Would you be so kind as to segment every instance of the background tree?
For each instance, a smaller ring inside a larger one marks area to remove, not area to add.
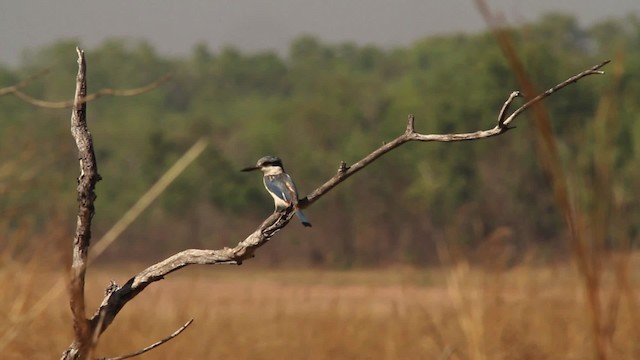
[[[420,113],[419,127],[444,133],[479,127],[504,100],[503,88],[516,89],[516,81],[491,35],[485,34],[430,37],[403,48],[386,49],[348,44],[326,44],[310,36],[296,39],[285,56],[270,52],[246,54],[230,47],[215,53],[200,44],[187,58],[163,59],[147,43],[113,39],[91,50],[95,57],[92,87],[128,88],[150,83],[170,70],[175,77],[159,90],[133,98],[103,99],[92,106],[92,132],[106,140],[95,145],[103,174],[113,180],[97,188],[99,198],[109,199],[96,217],[95,234],[103,234],[172,163],[202,135],[214,144],[161,198],[157,204],[121,236],[125,241],[119,242],[104,255],[111,258],[160,256],[183,248],[202,244],[223,246],[219,239],[196,236],[214,232],[217,218],[229,221],[245,231],[227,230],[229,238],[241,236],[270,206],[258,182],[236,171],[265,153],[276,153],[284,159],[303,193],[318,185],[315,179],[328,177],[339,161],[349,162],[397,135],[397,114]],[[292,255],[303,264],[345,267],[391,263],[428,264],[433,258],[434,244],[445,239],[441,229],[460,229],[456,241],[472,249],[498,226],[512,229],[512,241],[519,249],[539,245],[560,255],[564,233],[547,184],[532,151],[536,142],[530,131],[516,131],[500,141],[421,147],[414,151],[399,149],[393,159],[382,158],[377,165],[386,175],[345,184],[333,196],[318,203],[313,210],[316,222],[341,225],[316,228],[310,242],[299,241],[298,229],[282,235],[288,247],[267,249],[258,261],[277,264],[284,255]],[[640,69],[637,43],[640,31],[637,18],[630,17],[582,28],[570,16],[553,15],[510,30],[532,76],[541,90],[566,75],[617,52],[622,70],[611,107],[618,109],[619,120],[611,137],[616,146],[614,168],[617,194],[628,192],[636,185],[637,100],[638,87],[633,80]],[[41,151],[48,155],[32,160],[21,174],[6,171],[3,183],[15,190],[1,199],[0,211],[12,214],[6,232],[16,231],[21,223],[28,222],[33,242],[48,225],[72,231],[62,217],[52,224],[50,215],[72,213],[74,196],[66,175],[75,169],[72,144],[56,141],[67,133],[65,110],[36,109],[11,96],[0,97],[0,162],[7,165]],[[547,105],[560,141],[563,161],[582,175],[593,169],[586,157],[574,166],[569,160],[591,153],[597,98],[610,84],[605,80],[567,89]],[[68,99],[68,86],[74,76],[72,55],[75,41],[63,41],[26,55],[19,68],[0,69],[1,86],[9,86],[45,68],[53,69],[44,80],[31,81],[22,91],[32,96],[53,101]],[[131,239],[144,238],[153,233],[154,255]],[[631,235],[639,227],[630,215],[628,227]],[[392,212],[384,209],[400,203],[409,204]],[[634,204],[627,204],[629,215],[638,212]],[[50,180],[37,177],[37,173],[51,174]],[[533,217],[535,222],[521,222],[522,217]],[[402,228],[402,240],[392,235]],[[221,175],[215,179],[208,175],[215,171]],[[605,29],[615,40],[603,36]],[[514,211],[502,213],[504,205]]]

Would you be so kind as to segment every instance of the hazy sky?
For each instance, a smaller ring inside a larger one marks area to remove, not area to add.
[[[79,0],[0,0],[0,63],[15,65],[23,50],[37,48],[63,38],[78,38],[81,45],[89,49],[109,37],[126,37],[149,40],[160,53],[172,55],[189,53],[195,43],[205,42],[214,50],[229,43],[245,50],[270,49],[284,50],[292,39],[302,34],[314,34],[329,42],[352,41],[386,46],[407,44],[426,35],[459,31],[476,31],[486,28],[472,0],[198,0],[165,1],[151,0],[105,0],[101,1]],[[534,20],[542,13],[553,10],[573,14],[585,25],[606,17],[621,16],[630,12],[640,14],[640,0],[490,0],[493,9],[501,11],[512,23]]]

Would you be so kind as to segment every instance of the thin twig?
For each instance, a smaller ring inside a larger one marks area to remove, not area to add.
[[[92,101],[100,97],[106,96],[127,97],[139,95],[150,91],[158,87],[171,79],[172,75],[170,74],[165,74],[165,75],[154,81],[144,86],[138,88],[123,90],[117,90],[110,88],[104,88],[94,93],[85,96],[78,102],[82,104]],[[54,109],[62,109],[72,107],[74,103],[74,100],[55,102],[37,99],[23,92],[16,87],[6,92],[12,94],[24,101],[35,106]]]
[[[432,142],[447,142],[476,140],[488,138],[500,135],[513,128],[508,126],[517,117],[532,106],[554,93],[586,76],[597,74],[605,73],[598,70],[607,64],[611,61],[607,60],[576,75],[569,78],[537,96],[515,110],[512,114],[505,118],[506,111],[513,100],[521,94],[518,92],[512,92],[503,106],[499,119],[504,119],[504,121],[500,122],[492,129],[484,130],[468,133],[448,134],[422,134],[415,132],[415,119],[413,115],[409,115],[405,132],[390,142],[385,144],[371,153],[361,160],[346,168],[346,170],[338,173],[303,199],[301,199],[298,205],[302,208],[307,207],[340,183],[383,155],[397,147],[411,141]]]
[[[534,98],[530,100],[516,110],[508,117],[504,121],[504,125],[507,126],[518,116],[532,106],[547,97],[551,95],[555,92],[573,83],[575,83],[582,78],[591,75],[599,75],[604,74],[604,71],[598,70],[611,62],[611,60],[606,60],[580,73],[575,75],[540,94]]]
[[[176,337],[181,333],[195,320],[193,318],[186,323],[170,335],[157,342],[142,349],[133,353],[125,355],[109,358],[100,358],[100,360],[122,360],[134,357],[140,355],[153,349],[163,344]]]
[[[503,127],[505,126],[504,123],[505,118],[508,113],[509,108],[513,101],[516,97],[520,97],[522,96],[520,92],[519,91],[515,91],[510,94],[510,95],[504,104],[500,111],[498,118],[498,127],[502,128]]]

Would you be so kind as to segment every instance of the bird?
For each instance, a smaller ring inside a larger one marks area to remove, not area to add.
[[[263,157],[258,160],[255,166],[245,168],[240,171],[246,172],[260,169],[263,173],[263,182],[266,189],[273,198],[276,211],[288,208],[293,205],[297,215],[304,227],[311,227],[312,225],[301,210],[298,207],[298,195],[296,187],[290,175],[285,172],[281,159],[276,156],[269,155]]]

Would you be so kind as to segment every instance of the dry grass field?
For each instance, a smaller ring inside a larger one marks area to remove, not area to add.
[[[581,279],[571,265],[544,266],[524,265],[502,270],[483,270],[461,262],[456,265],[427,269],[398,268],[366,271],[266,270],[247,265],[240,267],[205,267],[185,269],[150,287],[127,305],[101,339],[95,355],[99,357],[111,357],[132,352],[165,337],[191,318],[196,320],[185,332],[168,343],[139,357],[143,359],[553,359],[595,359],[589,309]],[[0,268],[0,280],[3,285],[0,301],[0,359],[56,359],[73,338],[66,292],[62,291],[38,311],[38,301],[65,275],[42,266],[36,261],[20,263],[4,258]],[[611,359],[640,359],[640,319],[637,311],[640,256],[630,261],[628,289],[620,289],[612,273],[603,273],[601,292],[605,319],[612,319],[601,336],[609,338]],[[122,284],[139,266],[115,269],[94,268],[89,271],[87,293],[90,311],[96,308],[110,279]]]

